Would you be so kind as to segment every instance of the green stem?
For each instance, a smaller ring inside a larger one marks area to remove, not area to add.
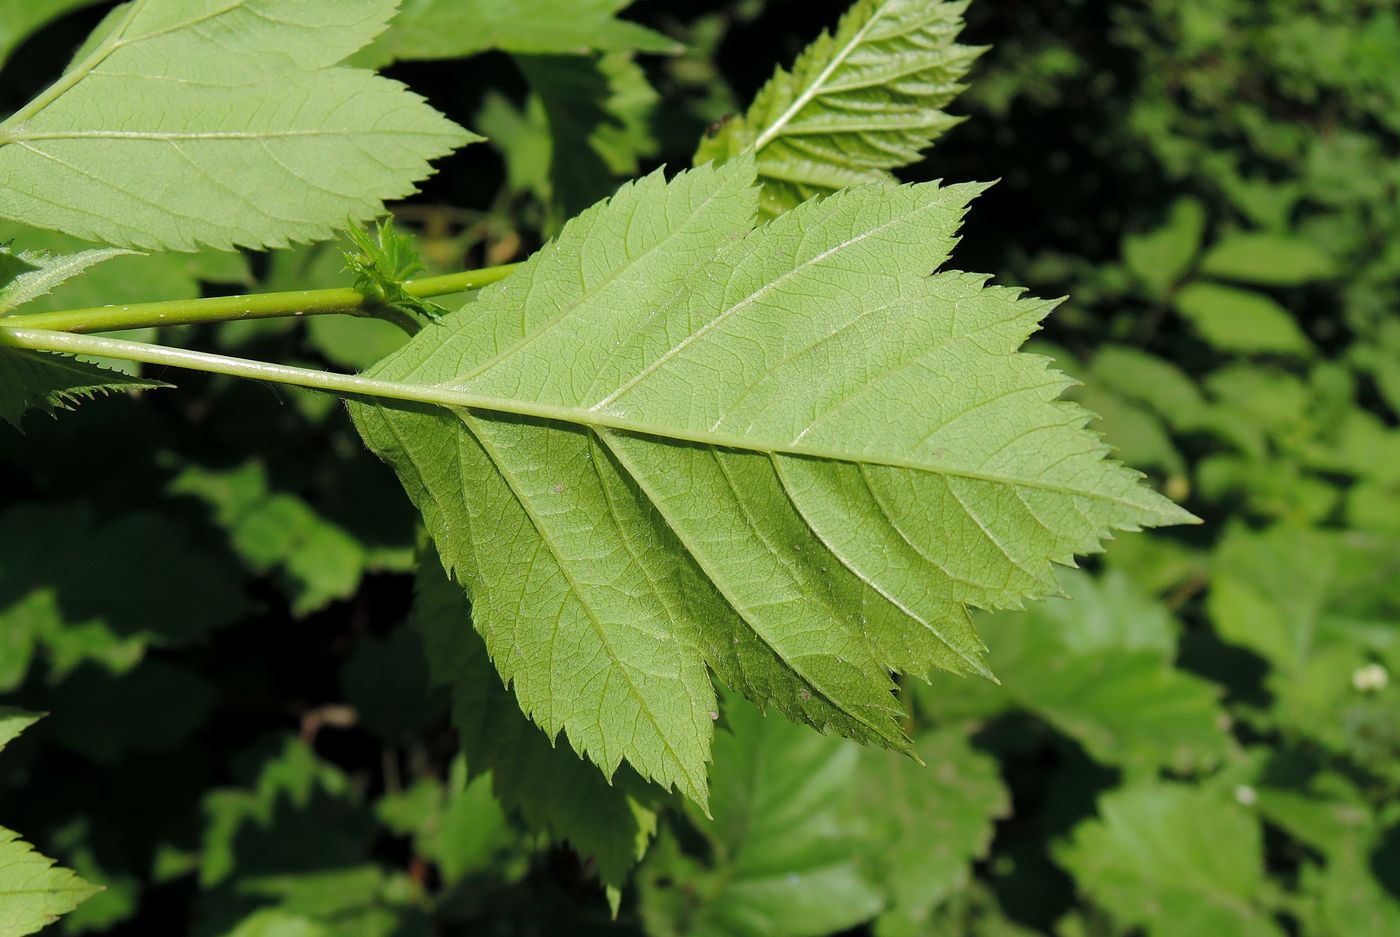
[[[84,333],[265,318],[330,314],[389,317],[384,308],[376,305],[356,289],[348,288],[292,291],[73,309],[43,313],[21,314],[0,318],[0,325],[59,332]],[[405,291],[419,298],[447,295],[481,287],[506,277],[519,264],[509,264],[404,282]]]
[[[553,421],[596,430],[609,430],[672,441],[761,453],[768,456],[785,455],[839,462],[851,462],[853,453],[839,446],[810,446],[758,437],[740,432],[648,423],[624,412],[594,406],[559,404],[477,393],[449,384],[411,384],[268,363],[190,350],[104,337],[16,328],[0,327],[0,345],[61,354],[102,356],[304,387],[346,396],[392,400]],[[888,466],[981,481],[1067,493],[1065,486],[905,457],[861,455],[860,464]],[[1093,495],[1117,503],[1130,503],[1109,495]]]
[[[444,388],[408,385],[312,369],[281,365],[192,350],[105,337],[11,327],[0,328],[0,345],[33,350],[75,355],[93,355],[284,384],[348,395],[374,397],[450,406],[462,406],[478,402],[477,398]]]

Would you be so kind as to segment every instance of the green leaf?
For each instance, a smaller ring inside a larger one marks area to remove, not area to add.
[[[1205,340],[1220,350],[1249,353],[1278,353],[1308,355],[1314,347],[1297,325],[1289,311],[1262,293],[1206,282],[1194,282],[1181,289],[1174,298],[1175,309],[1195,326]]]
[[[887,894],[887,906],[875,924],[880,937],[925,933],[933,909],[970,886],[972,860],[985,856],[992,839],[994,820],[1008,816],[1011,804],[994,759],[971,748],[964,728],[948,728],[919,737],[915,749],[922,763],[888,751],[862,750],[853,795],[846,801],[863,844],[865,877]]]
[[[231,880],[236,884],[256,876],[263,879],[313,871],[330,873],[360,864],[376,831],[369,811],[361,808],[349,779],[338,768],[320,759],[303,741],[290,737],[259,753],[265,756],[247,787],[213,788],[205,792],[202,809],[207,822],[200,843],[199,884],[204,890]]]
[[[96,4],[100,0],[0,0],[0,65],[4,62],[18,45],[41,27],[73,10]]]
[[[475,618],[493,659],[531,717],[611,773],[625,758],[645,777],[702,801],[714,698],[707,669],[752,698],[817,727],[896,748],[907,748],[888,672],[986,672],[964,603],[1007,608],[1056,589],[1050,564],[1097,548],[1111,529],[1187,521],[1191,516],[1140,484],[1140,476],[1104,459],[1105,445],[1083,429],[1087,413],[1055,398],[1069,383],[1043,360],[1014,352],[1050,306],[958,272],[923,275],[944,261],[973,186],[861,187],[803,207],[746,234],[754,208],[751,161],[684,173],[669,185],[651,175],[575,219],[554,242],[460,313],[440,319],[370,373],[436,400],[463,402],[457,410],[354,402],[350,409],[368,445],[393,465],[425,519],[445,563],[472,594]]]
[[[1235,526],[1226,533],[1215,554],[1207,604],[1210,619],[1223,640],[1248,648],[1270,663],[1266,683],[1277,722],[1295,732],[1301,732],[1359,760],[1387,764],[1390,756],[1369,751],[1365,727],[1339,714],[1361,703],[1351,675],[1393,647],[1391,624],[1400,613],[1400,598],[1390,586],[1400,575],[1400,548],[1393,538],[1350,532],[1321,531],[1281,524],[1260,533]],[[1393,712],[1400,699],[1400,686],[1389,685],[1372,701],[1379,712]]]
[[[1286,235],[1263,233],[1238,233],[1225,237],[1212,246],[1202,261],[1201,273],[1233,281],[1274,286],[1293,286],[1337,276],[1338,268],[1332,257],[1308,241]]]
[[[493,49],[525,54],[578,55],[593,51],[623,51],[676,52],[680,47],[674,40],[632,22],[616,18],[616,14],[634,0],[406,0],[386,32],[354,59],[355,64],[375,68],[396,60],[444,59],[462,57]]]
[[[1183,772],[1215,764],[1226,754],[1228,741],[1215,686],[1173,666],[1177,628],[1164,608],[1141,593],[1121,572],[1114,571],[1099,580],[1069,569],[1058,576],[1064,592],[1072,601],[1050,600],[1021,615],[1000,614],[981,616],[977,625],[991,648],[1003,687],[982,704],[990,712],[1013,705],[1026,709],[1080,743],[1093,758],[1105,764],[1154,769],[1164,766]],[[965,688],[941,676],[921,696],[933,712],[957,706]]]
[[[1146,285],[1155,297],[1165,297],[1187,271],[1199,252],[1206,221],[1205,209],[1197,199],[1181,198],[1172,205],[1166,221],[1160,228],[1144,234],[1124,236],[1123,245],[1123,257],[1129,269]]]
[[[557,840],[568,841],[581,856],[595,858],[602,883],[612,888],[622,888],[633,865],[642,857],[656,828],[656,816],[636,778],[619,777],[610,784],[595,767],[558,743],[527,718],[494,669],[483,641],[472,626],[470,606],[460,587],[447,578],[436,555],[429,554],[420,565],[413,619],[423,634],[434,683],[452,686],[453,718],[469,770],[475,775],[487,774],[503,808],[518,813],[531,827],[548,832]]]
[[[1376,935],[1391,934],[1400,930],[1400,902],[1375,876],[1365,842],[1356,842],[1352,848],[1329,854],[1324,869],[1308,863],[1304,868],[1301,879],[1301,890],[1306,901],[1304,918],[1311,926],[1313,933],[1347,935]]]
[[[1199,427],[1208,420],[1206,401],[1196,383],[1176,365],[1164,359],[1127,346],[1105,345],[1099,349],[1092,362],[1091,375],[1095,383],[1152,408],[1177,430],[1188,430]]]
[[[23,732],[42,718],[41,714],[30,713],[13,707],[0,706],[0,751]]]
[[[848,824],[849,803],[861,752],[856,746],[761,713],[740,698],[726,700],[725,717],[729,730],[716,734],[711,806],[714,821],[697,820],[715,858],[709,869],[667,847],[662,848],[643,885],[643,916],[665,919],[668,932],[698,937],[815,937],[848,929],[874,916],[884,904],[880,891],[863,875]],[[666,894],[671,888],[684,891],[675,896]]]
[[[694,160],[696,164],[729,158],[753,148],[763,186],[762,212],[772,217],[814,196],[864,182],[893,183],[892,169],[918,161],[922,150],[959,121],[941,110],[963,89],[959,82],[982,50],[955,44],[966,3],[943,0],[859,0],[842,18],[833,34],[823,33],[798,58],[789,72],[779,68],[758,94],[746,115],[733,119],[701,143]]]
[[[1099,801],[1099,816],[1076,827],[1069,841],[1056,850],[1056,858],[1074,877],[1079,888],[1124,926],[1143,928],[1149,937],[1196,937],[1203,934],[1228,934],[1240,937],[1281,937],[1283,932],[1257,903],[1264,886],[1262,831],[1256,818],[1212,790],[1167,783],[1153,783],[1112,791]]]
[[[250,286],[253,280],[245,257],[239,253],[205,251],[198,254],[155,253],[147,254],[131,252],[86,270],[82,276],[69,280],[26,304],[25,313],[147,302],[198,298],[201,294],[201,282]],[[83,253],[95,249],[97,245],[57,232],[0,219],[0,240],[11,240],[28,251],[55,254]]]
[[[30,501],[14,505],[0,514],[0,636],[15,630],[32,634],[48,654],[51,680],[58,680],[85,660],[96,660],[116,671],[128,669],[142,656],[147,645],[186,646],[240,617],[245,608],[237,579],[230,576],[223,558],[194,544],[189,531],[174,517],[136,512],[111,516],[97,525],[87,505]]]
[[[396,231],[391,217],[378,221],[373,234],[359,227],[351,227],[347,234],[356,250],[343,252],[347,270],[356,274],[355,288],[372,302],[413,314],[435,317],[446,311],[440,304],[411,295],[404,288],[404,282],[425,270],[412,237]]]
[[[6,289],[19,276],[38,269],[37,264],[30,259],[27,254],[15,252],[12,247],[12,243],[0,244],[0,289]]]
[[[263,909],[252,914],[227,933],[224,937],[331,937],[332,929],[308,917],[289,913],[275,909]]]
[[[18,429],[22,428],[22,418],[29,410],[39,410],[53,416],[59,410],[70,410],[85,400],[116,392],[172,387],[163,382],[137,378],[71,357],[0,346],[0,417]]]
[[[54,866],[52,861],[35,852],[12,831],[0,826],[0,937],[20,937],[37,932],[70,911],[99,890],[67,869]]]
[[[712,772],[713,821],[691,814],[710,847],[707,864],[681,854],[665,836],[643,868],[642,912],[651,932],[694,935],[723,934],[781,937],[825,934],[855,926],[882,910],[874,927],[882,937],[926,933],[933,909],[970,885],[972,860],[987,853],[995,819],[1006,815],[1010,805],[995,760],[970,748],[965,728],[951,728],[920,736],[915,749],[925,764],[892,752],[865,749],[759,713],[746,702],[727,697],[724,729],[717,734]]]
[[[516,61],[542,104],[550,133],[549,188],[555,214],[550,230],[612,192],[616,187],[618,178],[636,175],[640,156],[655,154],[656,144],[646,124],[658,98],[640,68],[625,55],[615,54],[595,59],[559,56],[518,56]]]
[[[226,531],[232,548],[252,573],[273,576],[291,600],[292,613],[300,618],[326,607],[329,603],[352,596],[372,563],[367,547],[341,526],[320,514],[300,496],[272,489],[264,466],[254,461],[228,471],[215,471],[192,465],[170,482],[171,494],[193,496],[209,504],[215,523]]]
[[[436,862],[443,877],[448,883],[455,883],[468,874],[499,868],[503,853],[518,841],[492,791],[492,777],[488,774],[467,782],[467,768],[463,758],[453,762],[446,785],[424,778],[406,791],[386,794],[375,809],[382,823],[402,835],[413,835],[416,853]]]
[[[531,96],[523,108],[518,108],[504,95],[491,90],[484,97],[483,104],[473,122],[485,133],[489,144],[500,152],[505,162],[507,190],[513,194],[528,192],[542,202],[548,202],[552,185],[550,177],[553,160],[552,129],[539,95]]]
[[[80,275],[90,267],[102,262],[134,252],[112,248],[99,248],[71,254],[53,255],[36,252],[24,252],[20,257],[30,269],[13,276],[0,285],[0,315],[4,315],[23,305],[49,293],[64,282]]]
[[[282,246],[293,240],[326,238],[348,218],[362,220],[382,213],[384,200],[406,196],[430,170],[429,161],[475,139],[393,81],[335,65],[378,33],[395,10],[394,0],[197,0],[146,0],[126,7],[107,34],[47,90],[0,125],[0,215],[114,245],[178,249]]]

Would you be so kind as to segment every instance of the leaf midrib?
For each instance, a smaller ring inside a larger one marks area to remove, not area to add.
[[[823,92],[823,85],[831,76],[862,43],[877,21],[882,17],[888,4],[880,3],[873,11],[870,18],[840,50],[810,84],[778,118],[757,137],[753,146],[756,153],[782,133],[785,126],[815,98]]]
[[[547,525],[541,521],[531,500],[520,488],[519,483],[508,470],[508,464],[468,414],[461,414],[460,422],[487,454],[514,499],[559,567],[571,592],[583,609],[614,670],[620,675],[635,702],[664,748],[671,765],[689,788],[686,795],[694,797],[706,789],[704,777],[699,779],[689,770],[686,761],[676,749],[657,717],[653,702],[642,691],[633,678],[630,667],[624,663],[613,646],[614,642],[604,622],[590,603],[576,576],[567,553],[556,544]]]
[[[1055,493],[1142,509],[1137,502],[1087,488],[1080,488],[1033,479],[1014,477],[960,467],[893,456],[871,455],[757,439],[743,435],[685,428],[663,427],[581,407],[570,407],[466,392],[451,387],[362,378],[341,380],[337,393],[478,411],[503,416],[515,416],[565,423],[593,429],[604,429],[676,443],[689,443],[735,450],[786,455],[861,465],[879,465]]]

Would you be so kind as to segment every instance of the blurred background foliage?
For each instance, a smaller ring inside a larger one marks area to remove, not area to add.
[[[1400,562],[1400,3],[1389,0],[973,0],[964,41],[987,46],[953,112],[967,116],[905,178],[1001,181],[974,205],[954,264],[1068,300],[1034,344],[1086,383],[1075,391],[1119,453],[1206,521],[1201,527],[1127,537],[1062,581],[1072,599],[980,621],[1001,685],[937,675],[909,686],[910,721],[927,767],[810,732],[729,700],[714,751],[712,819],[640,789],[620,851],[647,853],[624,890],[604,891],[619,871],[562,843],[540,780],[554,754],[522,739],[515,776],[479,772],[468,723],[500,700],[442,668],[432,608],[414,611],[415,517],[389,471],[361,449],[339,403],[310,393],[180,374],[181,391],[92,403],[58,421],[32,413],[22,434],[0,426],[0,702],[52,713],[0,758],[0,820],[105,890],[53,928],[71,934],[308,937],[483,934],[818,935],[1379,935],[1400,933]],[[410,0],[400,31],[361,55],[491,141],[448,158],[422,195],[395,211],[433,272],[523,258],[572,214],[642,170],[687,165],[698,140],[843,11],[837,0],[640,0],[613,21],[614,2],[589,2],[588,49],[496,36],[444,44],[451,4]],[[43,300],[50,308],[349,283],[335,244],[260,255],[133,256],[109,263]],[[402,339],[381,321],[324,317],[167,331],[162,340],[348,369],[366,367]],[[110,5],[72,1],[0,6],[0,112],[45,84]],[[0,240],[67,250],[66,237],[4,226]],[[545,778],[578,793],[597,780],[565,773]]]

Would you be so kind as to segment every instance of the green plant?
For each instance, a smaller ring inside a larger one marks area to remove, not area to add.
[[[58,22],[97,25],[57,84],[18,99],[0,131],[0,413],[12,425],[0,476],[22,500],[0,510],[0,692],[52,714],[15,749],[0,809],[100,891],[57,925],[71,932],[356,935],[640,928],[650,934],[1017,933],[1237,932],[1384,933],[1399,908],[1384,867],[1395,846],[1395,562],[1388,371],[1385,261],[1343,277],[1374,242],[1356,237],[1344,259],[1311,234],[1384,214],[1362,193],[1294,230],[1265,182],[1302,158],[1281,145],[1260,168],[1165,85],[1167,34],[1214,80],[1276,74],[1280,92],[1363,124],[1385,123],[1384,72],[1303,74],[1287,16],[1242,1],[1231,15],[1172,3],[1116,17],[1102,42],[1136,50],[1141,83],[1097,99],[1113,116],[1098,164],[1166,178],[1127,216],[1100,197],[1055,215],[1110,245],[1100,256],[1047,251],[1037,230],[977,231],[1004,187],[1057,197],[1049,147],[1014,147],[1034,181],[981,167],[1027,100],[1060,120],[1061,88],[1101,66],[1056,43],[1078,30],[998,27],[970,101],[982,113],[937,150],[949,177],[1009,179],[980,200],[958,255],[1074,298],[1062,308],[945,267],[977,185],[896,180],[955,119],[943,113],[982,49],[957,44],[965,3],[861,0],[739,110],[718,74],[722,28],[794,10],[748,2],[677,15],[606,0],[339,2],[140,0]],[[441,91],[423,63],[486,52],[468,118],[503,160],[494,198],[489,147],[471,146],[429,185],[466,209],[418,199],[363,230],[431,171],[428,163],[479,139],[370,66]],[[1086,571],[1058,570],[1120,531],[1193,519],[1107,455],[1090,411],[1125,458],[1208,521],[1185,536],[1122,539]],[[1386,14],[1327,11],[1335,42],[1384,57]],[[0,51],[82,3],[54,2],[5,18]],[[1238,14],[1237,33],[1270,36],[1268,69],[1213,21]],[[1345,288],[1345,334],[1306,313]],[[1283,120],[1242,117],[1249,140],[1296,137]],[[683,162],[701,137],[693,170],[643,172],[661,154]],[[51,422],[24,413],[65,409],[100,393],[113,398]],[[349,248],[289,245],[327,237],[349,219]],[[61,458],[78,450],[114,454],[97,471]],[[99,766],[46,785],[66,763]],[[1220,100],[1193,72],[1191,94]],[[1018,349],[1044,323],[1051,341]],[[1334,197],[1323,185],[1292,205]]]

